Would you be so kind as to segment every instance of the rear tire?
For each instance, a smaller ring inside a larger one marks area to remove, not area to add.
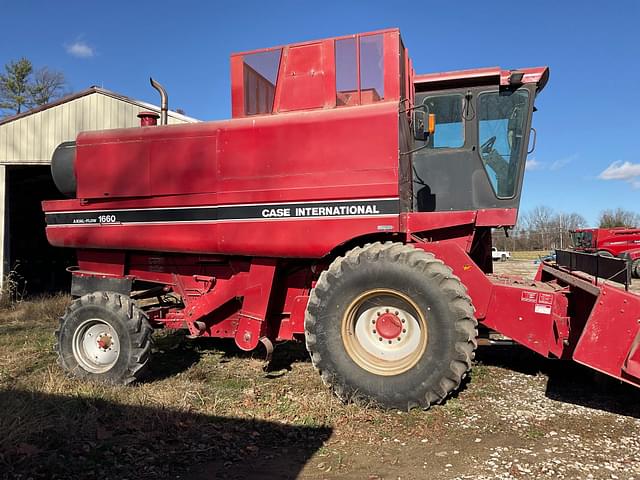
[[[146,371],[151,348],[151,337],[152,329],[144,312],[127,296],[111,292],[95,292],[76,299],[69,307],[61,320],[60,329],[56,332],[57,342],[58,362],[63,369],[76,377],[89,379],[111,384],[128,384],[140,379]]]
[[[507,260],[507,259],[506,255],[502,254],[504,255],[501,255],[501,260],[502,262],[506,262]]]
[[[632,262],[632,276],[634,276],[636,278],[640,278],[640,258],[636,259]]]
[[[476,347],[477,325],[472,304],[465,288],[451,270],[432,254],[408,245],[388,242],[371,244],[351,250],[343,257],[339,257],[321,275],[311,293],[305,319],[306,344],[314,365],[324,380],[343,401],[369,401],[387,408],[409,409],[413,407],[427,408],[442,401],[458,388],[470,369]]]

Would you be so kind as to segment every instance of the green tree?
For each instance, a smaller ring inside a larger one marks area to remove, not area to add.
[[[33,67],[30,61],[24,57],[19,60],[9,62],[5,67],[5,73],[0,74],[0,109],[7,110],[17,114],[30,105],[30,77],[33,72]]]
[[[12,61],[5,65],[5,72],[0,74],[0,109],[9,115],[18,114],[27,109],[46,104],[60,97],[65,94],[66,80],[62,73],[45,67],[35,70],[31,62],[24,57],[19,60]]]

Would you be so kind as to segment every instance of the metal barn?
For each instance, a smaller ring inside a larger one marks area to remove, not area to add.
[[[7,118],[0,120],[0,256],[0,279],[5,280],[10,273],[18,282],[19,288],[26,293],[33,294],[48,292],[64,289],[68,280],[65,268],[75,262],[74,253],[66,249],[52,248],[45,238],[44,217],[41,211],[40,202],[45,199],[63,198],[53,183],[49,166],[53,151],[61,142],[74,140],[80,131],[133,127],[141,125],[137,115],[142,111],[161,112],[159,107],[124,96],[99,87],[92,87],[47,105]],[[193,118],[170,111],[168,117],[168,124],[196,122]]]

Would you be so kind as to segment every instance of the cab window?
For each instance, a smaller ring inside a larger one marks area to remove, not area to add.
[[[480,94],[478,102],[479,140],[480,145],[479,149],[483,164],[495,193],[498,198],[509,198],[515,196],[518,175],[525,156],[522,146],[525,138],[524,130],[528,111],[528,90],[518,90],[514,91],[486,92]]]
[[[423,103],[426,107],[426,114],[435,114],[436,124],[437,126],[434,135],[429,137],[427,145],[430,148],[459,148],[463,146],[464,142],[464,128],[462,112],[463,99],[463,95],[459,94],[449,94],[429,97],[425,98]]]

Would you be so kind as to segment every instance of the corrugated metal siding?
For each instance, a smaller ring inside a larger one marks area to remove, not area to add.
[[[133,127],[139,126],[138,112],[148,109],[99,92],[94,92],[83,97],[77,98],[63,104],[0,125],[0,164],[41,163],[48,163],[55,148],[62,142],[74,140],[79,132],[83,131]],[[169,114],[169,124],[186,123],[183,119],[175,118]]]

